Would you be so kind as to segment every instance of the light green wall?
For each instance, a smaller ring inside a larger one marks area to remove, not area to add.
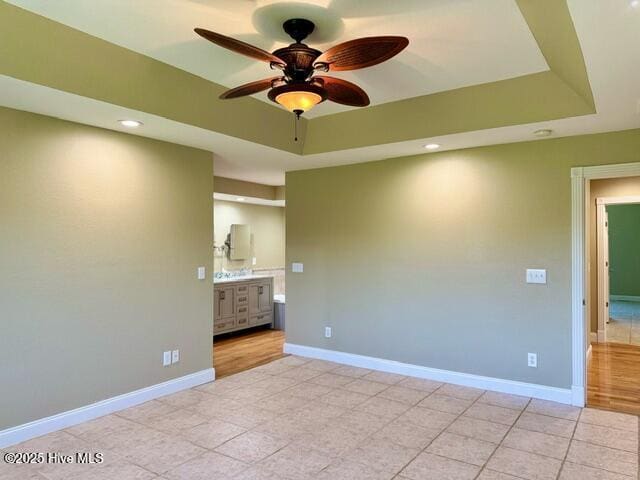
[[[287,173],[287,262],[304,262],[304,274],[287,273],[287,342],[383,358],[425,366],[565,388],[571,385],[571,166],[640,161],[640,130],[471,149],[329,168]],[[525,284],[525,268],[547,268],[547,286]],[[527,368],[527,352],[538,352],[538,368]],[[332,339],[323,336],[325,324],[334,327]]]
[[[609,224],[610,286],[610,295],[636,296],[640,298],[640,205],[635,203],[630,205],[612,205],[607,207]]]
[[[250,226],[251,232],[251,256],[256,257],[257,265],[252,265],[251,258],[243,261],[231,261],[225,256],[215,258],[215,268],[217,272],[223,268],[228,269],[251,268],[280,268],[285,266],[285,208],[279,207],[267,206],[215,200],[214,205],[214,224],[215,244],[219,246],[223,245],[229,232],[231,224],[246,224]]]
[[[213,160],[208,152],[75,124],[0,107],[0,388],[0,430],[211,367],[212,303],[212,282],[196,280],[197,266],[213,267],[212,228]],[[162,368],[162,351],[180,348],[181,363],[168,368]]]

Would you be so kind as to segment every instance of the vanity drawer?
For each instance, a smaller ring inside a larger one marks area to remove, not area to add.
[[[249,318],[249,324],[250,326],[254,326],[268,324],[272,323],[273,319],[273,317],[272,313],[268,313],[267,315],[266,313],[264,314],[255,315]]]
[[[217,320],[214,323],[214,334],[217,333],[229,330],[235,327],[236,325],[236,319],[234,318],[229,318],[231,319]]]
[[[238,293],[237,296],[237,304],[240,305],[244,305],[248,304],[248,293],[242,294],[243,293]]]
[[[236,324],[238,328],[245,328],[249,326],[248,316],[240,317],[239,315],[236,320]]]
[[[236,291],[237,295],[241,295],[244,294],[244,295],[248,294],[248,285],[240,285],[236,287]]]
[[[248,316],[248,305],[244,304],[246,305],[239,305],[237,308],[237,315],[240,316]]]

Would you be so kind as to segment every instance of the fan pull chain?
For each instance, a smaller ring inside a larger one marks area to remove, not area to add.
[[[298,140],[298,124],[300,117],[303,112],[302,110],[294,110],[295,117],[294,118],[294,141],[297,142]]]

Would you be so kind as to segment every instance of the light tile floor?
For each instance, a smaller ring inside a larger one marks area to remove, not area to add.
[[[611,301],[610,306],[610,320],[606,327],[607,342],[640,345],[640,302]]]
[[[327,362],[290,356],[250,370],[5,449],[10,452],[104,453],[105,463],[98,465],[36,465],[16,467],[0,462],[0,479],[61,480],[145,480],[149,479],[244,480],[468,480],[626,480],[638,478],[638,417],[591,409],[581,409],[560,404],[332,364]]]

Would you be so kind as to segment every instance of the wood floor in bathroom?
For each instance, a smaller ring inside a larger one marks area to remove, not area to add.
[[[242,332],[219,336],[214,338],[213,347],[213,364],[216,371],[216,378],[220,378],[240,372],[267,363],[284,356],[283,349],[285,338],[284,331],[259,328],[246,332]]]

